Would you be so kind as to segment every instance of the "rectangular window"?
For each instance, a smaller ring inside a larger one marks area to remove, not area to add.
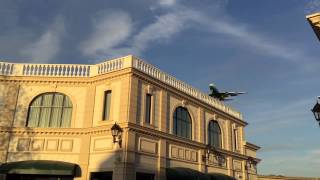
[[[154,174],[146,173],[137,172],[136,175],[136,180],[154,180]]]
[[[103,111],[103,115],[102,119],[105,120],[109,120],[110,114],[111,98],[111,94],[113,93],[109,90],[110,91],[105,91],[104,94],[104,104]]]
[[[233,130],[234,138],[234,150],[238,150],[238,130],[236,129]]]
[[[152,95],[150,94],[146,94],[146,98],[145,111],[145,123],[146,123],[150,124],[151,120],[151,113],[152,99]]]
[[[90,180],[112,180],[112,174],[114,173],[110,172],[92,172],[90,176]]]

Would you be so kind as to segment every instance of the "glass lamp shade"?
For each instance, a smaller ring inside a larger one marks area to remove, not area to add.
[[[122,129],[119,125],[115,123],[111,128],[111,132],[113,137],[120,136],[121,136],[123,130]]]

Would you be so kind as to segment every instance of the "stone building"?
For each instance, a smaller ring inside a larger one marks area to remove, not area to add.
[[[320,42],[320,13],[313,13],[315,14],[311,14],[307,16],[306,17],[313,30],[317,37]]]
[[[257,164],[260,160],[256,158],[256,152],[260,147],[245,141],[244,128],[247,124],[240,113],[219,101],[149,64],[130,55],[93,65],[61,64],[24,64],[0,62],[0,173],[5,175],[1,178],[14,179],[75,179],[154,180],[168,179],[173,175],[177,177],[184,174],[217,175],[222,174],[241,179],[257,179]],[[111,127],[118,127],[120,134],[112,134]]]

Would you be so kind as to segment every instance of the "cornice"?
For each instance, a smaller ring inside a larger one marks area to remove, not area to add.
[[[207,94],[178,79],[171,75],[162,71],[158,68],[131,55],[128,56],[122,57],[96,64],[91,65],[75,64],[24,64],[4,62],[0,62],[0,78],[8,80],[12,77],[17,77],[20,81],[25,80],[32,80],[37,82],[39,78],[44,78],[48,80],[54,79],[55,82],[61,78],[67,82],[71,81],[78,84],[81,82],[90,84],[90,78],[99,79],[99,76],[115,72],[129,68],[132,68],[141,72],[147,76],[149,76],[173,88],[186,95],[191,96],[198,101],[204,103],[240,120],[242,120],[242,114],[215,98],[211,97]],[[244,120],[242,124],[246,125]],[[76,82],[72,80],[77,79]]]
[[[20,127],[12,127],[14,128],[6,127],[0,127],[0,134],[3,133],[9,133],[17,135],[91,135],[108,134],[112,131],[111,130],[112,125],[106,125],[102,126],[86,128],[40,128]]]
[[[94,136],[96,135],[111,134],[111,128],[113,124],[108,124],[110,125],[105,125],[96,127],[84,128],[40,128],[18,127],[12,127],[14,128],[6,127],[0,127],[0,134],[11,134],[25,136],[23,135],[33,136],[50,135],[63,136],[67,135],[74,136],[86,136],[90,135]],[[191,148],[206,149],[206,144],[175,136],[175,135],[159,131],[144,127],[131,123],[124,122],[126,123],[118,123],[124,131],[133,131],[139,133],[143,135],[147,135],[153,137],[157,139],[165,139],[170,142],[186,145]],[[222,154],[238,158],[244,160],[246,160],[250,157],[245,155],[222,149],[219,149],[218,152]],[[261,159],[254,158],[258,163]]]
[[[98,84],[102,82],[111,80],[125,76],[126,76],[131,73],[131,68],[127,68],[123,69],[100,75],[92,77],[31,77],[25,77],[13,76],[2,78],[3,76],[0,75],[0,82],[16,83],[23,84],[70,84],[74,85],[76,84],[81,86],[86,85],[93,85]]]
[[[207,145],[203,143],[187,139],[176,136],[175,135],[152,129],[140,126],[133,123],[129,123],[128,126],[129,130],[139,133],[143,134],[144,135],[148,135],[155,138],[165,139],[175,143],[186,145],[189,147],[191,147],[201,149],[206,149]],[[246,160],[250,157],[248,156],[230,151],[222,149],[219,149],[218,152],[222,154],[231,156],[236,157],[243,160]],[[255,159],[259,160],[260,159],[254,158]]]
[[[195,104],[204,108],[205,108],[210,111],[213,111],[218,114],[222,116],[227,117],[231,120],[235,122],[244,126],[248,125],[248,123],[247,122],[234,117],[227,113],[210,105],[198,100],[194,97],[187,94],[175,88],[156,79],[143,73],[138,70],[134,69],[132,69],[132,75],[147,82],[157,86],[177,96],[183,98],[181,99],[186,99],[194,104]]]
[[[250,149],[255,150],[259,150],[261,147],[251,143],[247,142],[245,142],[245,146],[249,148]]]

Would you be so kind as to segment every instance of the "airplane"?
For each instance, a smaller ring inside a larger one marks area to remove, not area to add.
[[[209,96],[219,99],[220,101],[233,100],[227,97],[233,96],[237,96],[241,94],[246,94],[246,92],[226,92],[228,91],[223,92],[219,92],[219,91],[215,85],[216,84],[213,83],[209,84],[209,86],[211,93],[209,95]]]

